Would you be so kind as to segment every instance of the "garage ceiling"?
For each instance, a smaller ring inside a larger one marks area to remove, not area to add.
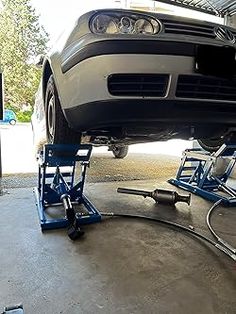
[[[176,5],[186,8],[193,9],[203,12],[221,16],[229,15],[233,15],[236,14],[236,1],[228,0],[156,0],[164,3]]]

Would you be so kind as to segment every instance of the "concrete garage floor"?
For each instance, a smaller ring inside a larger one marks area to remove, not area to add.
[[[50,314],[107,313],[212,313],[236,313],[236,264],[221,253],[188,235],[172,230],[158,224],[146,221],[128,220],[117,218],[107,219],[102,223],[85,227],[86,233],[84,238],[75,242],[69,241],[63,229],[41,233],[33,195],[32,188],[8,189],[9,193],[1,196],[0,243],[1,250],[0,269],[0,310],[6,305],[23,302],[26,313]],[[144,213],[151,216],[168,219],[188,225],[192,225],[199,231],[208,234],[204,220],[206,212],[211,204],[197,197],[193,197],[191,209],[185,204],[179,204],[174,208],[157,205],[151,200],[116,193],[116,187],[144,188],[152,190],[157,187],[173,188],[164,181],[158,183],[154,180],[140,181],[95,183],[88,184],[86,193],[98,208],[103,211],[138,213]],[[236,247],[236,237],[235,228],[236,212],[235,208],[219,208],[214,215],[213,220],[214,225],[221,235]]]

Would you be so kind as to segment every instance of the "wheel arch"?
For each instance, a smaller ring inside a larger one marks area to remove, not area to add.
[[[50,77],[53,73],[53,71],[50,63],[48,59],[47,59],[44,64],[43,68],[42,81],[42,89],[44,104],[45,102],[45,98],[47,86],[47,83]]]

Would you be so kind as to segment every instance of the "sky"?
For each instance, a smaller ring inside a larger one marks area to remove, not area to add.
[[[117,7],[124,6],[131,0],[69,0],[65,1],[51,0],[31,0],[32,5],[36,9],[36,13],[40,16],[40,21],[41,23],[49,34],[50,35],[51,43],[53,43],[61,33],[65,29],[67,25],[71,25],[71,22],[75,21],[79,16],[86,12],[94,9],[103,8],[111,8]],[[161,8],[172,10],[172,14],[182,15],[189,17],[215,21],[220,23],[220,20],[216,17],[192,11],[193,10],[184,9],[177,7],[175,9],[171,6],[158,2],[158,7],[163,7]],[[145,0],[135,0],[140,2],[140,1],[144,2]],[[146,1],[152,4],[152,1],[147,0]]]

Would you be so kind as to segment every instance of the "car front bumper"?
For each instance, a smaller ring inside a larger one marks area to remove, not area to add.
[[[73,128],[79,130],[93,129],[98,127],[115,126],[121,126],[134,123],[164,122],[169,124],[174,123],[183,123],[188,126],[205,123],[235,125],[236,121],[235,109],[236,99],[236,83],[230,86],[225,86],[222,91],[221,85],[228,84],[229,80],[198,74],[196,68],[196,45],[188,43],[161,41],[126,41],[96,42],[77,51],[62,62],[62,75],[58,82],[58,90],[62,106],[69,124]],[[117,75],[130,75],[140,77],[147,75],[160,76],[166,76],[168,80],[164,90],[160,95],[153,93],[112,93],[109,84],[110,77]],[[206,90],[206,85],[210,88],[210,90]]]
[[[108,78],[114,74],[152,74],[156,75],[161,74],[167,74],[169,78],[168,85],[166,93],[162,99],[175,99],[175,93],[178,76],[180,73],[189,74],[193,74],[194,62],[194,58],[189,56],[156,55],[134,54],[121,55],[119,54],[115,54],[111,55],[103,55],[89,58],[72,67],[69,71],[64,74],[62,78],[58,83],[59,88],[58,89],[63,110],[94,102],[114,100],[115,99],[125,100],[133,99],[134,97],[124,96],[125,97],[111,95],[108,88]],[[142,97],[135,97],[137,99],[144,98]],[[160,98],[156,98],[157,102]]]
[[[116,122],[121,123],[122,118],[126,124],[130,120],[139,122],[137,115],[137,107],[139,108],[140,118],[147,121],[151,119],[154,121],[160,121],[166,109],[168,113],[164,120],[170,122],[174,120],[176,116],[179,116],[179,121],[185,121],[187,124],[194,120],[199,123],[205,120],[217,123],[236,124],[236,118],[234,114],[235,102],[229,101],[206,99],[193,99],[177,97],[176,94],[179,76],[184,75],[195,76],[194,69],[194,58],[187,56],[145,55],[132,55],[112,55],[92,57],[81,62],[72,68],[65,75],[66,80],[63,80],[63,93],[61,99],[62,105],[69,123],[74,129],[86,129],[88,125],[90,127],[101,125],[110,125]],[[164,74],[168,75],[168,84],[165,95],[161,97],[123,96],[115,96],[110,93],[108,87],[108,78],[113,74],[121,74]],[[205,76],[197,75],[200,79]],[[83,116],[86,110],[86,118]],[[183,110],[186,114],[182,114]]]

